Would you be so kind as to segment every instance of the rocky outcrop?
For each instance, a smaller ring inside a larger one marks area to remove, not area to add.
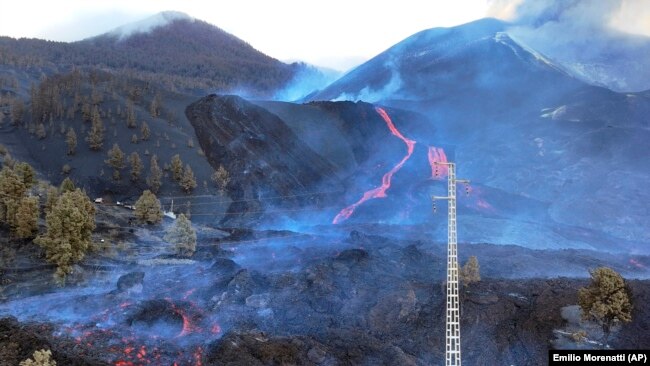
[[[227,190],[233,202],[228,209],[224,222],[231,222],[244,217],[249,219],[259,215],[269,203],[277,205],[294,205],[308,199],[312,203],[318,203],[320,196],[308,194],[318,191],[319,186],[327,182],[331,183],[336,174],[334,166],[317,154],[298,138],[294,133],[280,118],[264,109],[236,96],[209,95],[187,107],[186,114],[195,130],[201,146],[211,166],[216,170],[222,164],[230,173],[231,179]]]

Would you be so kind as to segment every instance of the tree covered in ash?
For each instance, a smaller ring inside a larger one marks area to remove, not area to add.
[[[467,286],[473,283],[479,282],[481,279],[480,272],[480,268],[478,260],[476,256],[470,256],[468,260],[465,264],[460,271],[460,278],[462,283]]]
[[[191,193],[197,186],[196,180],[193,172],[189,164],[186,164],[185,168],[183,171],[183,175],[180,182],[180,185],[184,192],[189,193]]]
[[[105,162],[114,169],[113,176],[113,180],[120,180],[121,176],[120,172],[125,166],[125,155],[122,151],[117,143],[115,143],[112,148],[108,152],[108,158]]]
[[[150,160],[150,173],[147,179],[147,183],[153,193],[157,193],[162,185],[162,179],[163,173],[158,164],[158,160],[156,155],[153,155]]]
[[[178,255],[186,257],[192,256],[196,249],[196,245],[197,237],[196,232],[192,227],[191,221],[184,214],[180,214],[175,221],[174,225],[170,227],[166,234],[164,239],[174,245]]]

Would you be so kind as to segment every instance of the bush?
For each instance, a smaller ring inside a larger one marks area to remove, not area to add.
[[[19,366],[55,366],[58,364],[51,358],[52,354],[50,350],[46,350],[42,349],[43,350],[36,350],[33,354],[32,359],[28,359],[20,362]]]
[[[601,324],[604,335],[604,344],[607,345],[607,340],[612,326],[617,323],[622,322],[626,323],[631,321],[632,311],[631,292],[625,281],[619,273],[607,267],[600,267],[590,272],[591,278],[591,282],[589,286],[580,289],[578,293],[578,302],[582,310],[582,316],[584,320],[594,320]]]

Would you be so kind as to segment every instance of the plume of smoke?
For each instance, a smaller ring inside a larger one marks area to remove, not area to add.
[[[340,72],[332,69],[320,68],[310,65],[302,63],[294,64],[298,69],[292,80],[288,83],[286,87],[276,93],[272,99],[282,101],[299,101],[305,98],[311,94],[322,89],[337,79],[341,76]]]
[[[616,0],[608,1],[586,0],[491,0],[488,15],[511,21],[514,25],[507,31],[512,38],[537,50],[554,60],[574,75],[590,83],[605,86],[616,91],[642,91],[650,88],[650,70],[645,64],[650,56],[650,39],[643,35],[650,35],[650,21],[642,21],[650,16],[650,3],[642,0]]]
[[[389,72],[391,76],[388,82],[384,86],[379,89],[374,89],[368,86],[365,87],[356,94],[343,93],[332,101],[362,101],[370,103],[375,103],[386,98],[389,95],[395,96],[401,90],[403,83],[402,78],[400,74],[399,67],[394,59],[389,59],[384,65],[385,69]]]

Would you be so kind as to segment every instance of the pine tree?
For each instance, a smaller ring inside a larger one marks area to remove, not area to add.
[[[35,238],[35,242],[45,249],[47,261],[57,265],[56,277],[63,278],[70,273],[72,265],[83,259],[90,246],[92,233],[95,228],[95,207],[87,196],[79,188],[71,192],[66,192],[61,195],[52,209],[46,216],[46,233]]]
[[[223,165],[220,165],[218,169],[212,174],[211,178],[215,183],[219,189],[219,190],[222,194],[226,189],[230,181],[230,177],[229,172],[225,169]]]
[[[66,135],[66,142],[68,150],[67,149],[67,154],[70,155],[74,155],[76,150],[77,142],[77,137],[74,129],[73,128],[69,128]]]
[[[183,174],[183,176],[180,182],[181,187],[186,193],[190,193],[191,192],[196,188],[197,184],[197,183],[192,170],[189,164],[186,164]]]
[[[150,113],[153,118],[159,117],[160,113],[160,100],[159,102],[160,97],[157,93],[154,98],[152,100],[150,104]]]
[[[14,234],[17,238],[24,239],[34,237],[38,229],[39,208],[38,197],[25,197],[20,202],[16,212],[15,227],[13,228]]]
[[[141,126],[141,130],[142,140],[149,140],[151,133],[151,132],[147,123],[143,121]]]
[[[21,99],[17,98],[15,98],[12,103],[11,108],[11,122],[15,125],[17,125],[22,124],[23,120],[24,112],[24,105]]]
[[[174,245],[178,255],[188,257],[192,256],[196,249],[197,236],[195,231],[192,227],[191,221],[183,214],[180,214],[175,221],[174,225],[170,227],[165,236],[164,239]]]
[[[136,144],[137,144],[139,140],[136,134],[133,134],[131,139],[131,143]]]
[[[119,147],[119,146],[116,142],[108,152],[108,158],[105,162],[114,169],[113,176],[115,180],[120,180],[120,170],[124,168],[125,164],[125,155]]]
[[[129,162],[131,167],[130,176],[131,181],[135,182],[138,181],[142,172],[143,166],[142,161],[138,153],[137,152],[133,152],[129,157]]]
[[[152,192],[157,193],[161,187],[162,181],[161,182],[162,176],[162,171],[158,165],[157,156],[153,155],[150,161],[150,173],[147,179],[147,183],[150,188]]]
[[[172,157],[171,162],[170,168],[172,173],[172,176],[175,181],[180,181],[183,175],[183,163],[178,153]]]
[[[15,173],[19,176],[25,187],[25,189],[30,189],[36,182],[35,176],[35,172],[31,165],[25,162],[20,162],[15,164],[14,169]]]
[[[81,110],[82,118],[84,122],[88,122],[92,121],[92,110],[90,104],[87,103],[83,103]]]
[[[44,123],[39,123],[37,126],[35,133],[37,138],[40,139],[44,139],[47,135],[47,133],[43,124]]]
[[[59,189],[56,187],[50,185],[47,190],[46,196],[46,200],[44,206],[44,211],[46,215],[51,211],[59,197]]]
[[[618,323],[629,323],[632,319],[632,312],[631,291],[622,276],[612,269],[605,267],[600,267],[590,272],[591,278],[591,282],[589,286],[579,289],[578,296],[578,301],[579,305],[582,310],[582,316],[584,320],[595,320],[601,324],[604,336],[603,342],[606,347],[607,342],[612,326]]]
[[[76,189],[75,185],[71,179],[67,177],[62,181],[62,182],[59,188],[59,190],[60,194],[61,194],[74,191]]]
[[[127,108],[126,112],[127,116],[126,119],[127,127],[130,128],[136,128],[136,116],[133,103],[132,101],[128,101],[127,104]]]
[[[480,272],[480,268],[478,260],[476,256],[471,256],[466,263],[461,269],[460,273],[461,281],[465,286],[467,286],[473,283],[481,281]]]
[[[92,124],[91,128],[88,133],[86,140],[88,143],[91,150],[99,150],[103,147],[104,131],[104,127],[98,111],[95,113],[93,112]],[[95,107],[94,112],[98,109]]]
[[[6,166],[0,171],[0,222],[8,225],[13,233],[17,225],[16,215],[22,201],[25,196],[27,189],[21,177],[12,169]]]
[[[159,223],[162,219],[163,215],[160,202],[155,195],[155,194],[148,190],[145,190],[139,199],[135,202],[135,215],[138,220],[143,223],[152,224]]]

